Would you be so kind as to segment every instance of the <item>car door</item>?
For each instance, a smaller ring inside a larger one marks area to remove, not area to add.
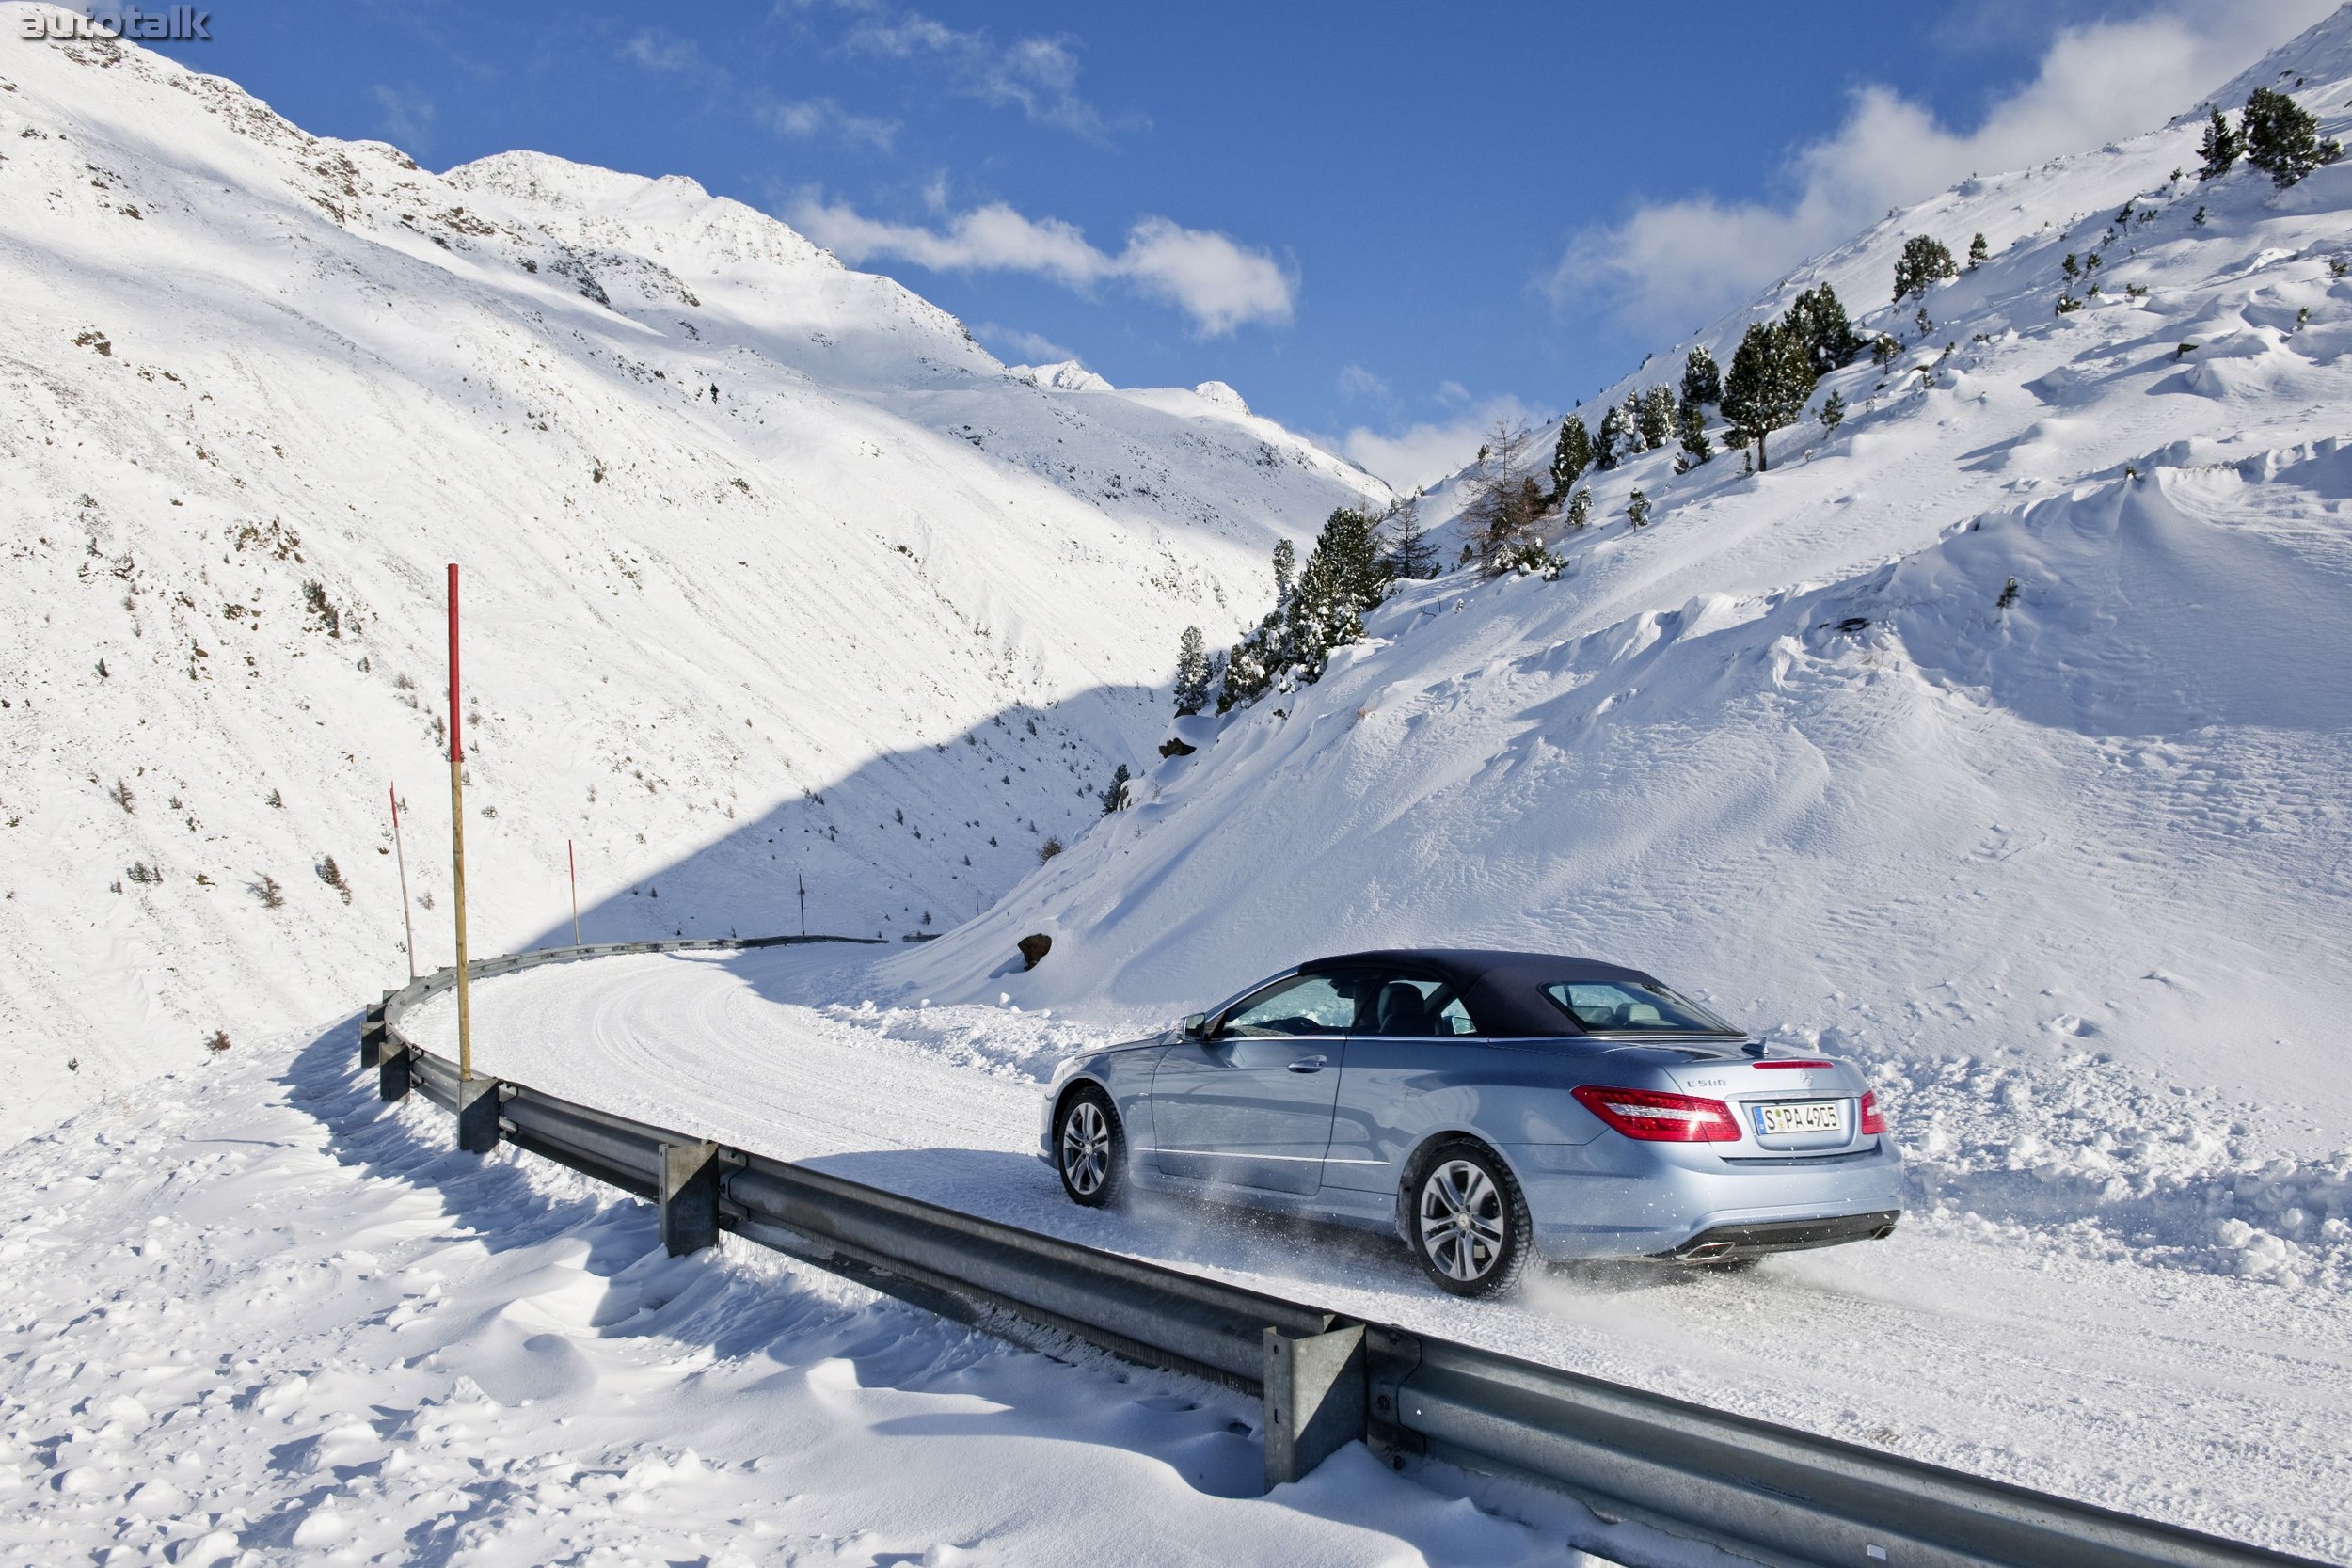
[[[1316,974],[1277,981],[1229,1007],[1206,1037],[1185,1037],[1164,1052],[1154,1071],[1151,1098],[1158,1168],[1167,1174],[1285,1193],[1309,1194],[1319,1188],[1357,985],[1349,976]]]
[[[1373,1191],[1393,1189],[1397,1163],[1415,1140],[1430,1097],[1462,1096],[1464,1079],[1474,1077],[1482,1058],[1471,1018],[1453,987],[1436,974],[1396,970],[1365,976],[1361,1015],[1348,1043],[1323,1172],[1326,1186]]]

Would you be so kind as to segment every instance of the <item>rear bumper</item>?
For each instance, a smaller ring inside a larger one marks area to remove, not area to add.
[[[1548,1259],[1658,1259],[1699,1260],[1839,1244],[1886,1235],[1899,1221],[1904,1206],[1902,1164],[1890,1139],[1880,1139],[1875,1149],[1841,1158],[1754,1162],[1724,1160],[1703,1145],[1641,1144],[1606,1134],[1587,1146],[1528,1146],[1505,1149],[1528,1200],[1537,1250]]]

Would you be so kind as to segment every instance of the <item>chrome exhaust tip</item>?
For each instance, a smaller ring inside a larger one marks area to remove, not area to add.
[[[1711,1261],[1730,1254],[1734,1249],[1733,1243],[1723,1241],[1703,1243],[1681,1253],[1682,1259],[1691,1262]]]

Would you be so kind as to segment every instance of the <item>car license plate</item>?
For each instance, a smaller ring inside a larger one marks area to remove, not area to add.
[[[1758,1133],[1767,1137],[1811,1133],[1840,1132],[1844,1130],[1842,1102],[1836,1101],[1777,1103],[1756,1107]]]

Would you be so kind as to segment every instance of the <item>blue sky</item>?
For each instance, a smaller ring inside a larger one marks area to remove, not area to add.
[[[453,0],[223,4],[207,42],[170,47],[186,63],[232,78],[316,133],[391,140],[435,169],[518,146],[649,175],[680,173],[792,222],[856,264],[888,273],[959,315],[1006,360],[1076,357],[1122,386],[1230,381],[1258,408],[1403,483],[1430,478],[1465,455],[1492,419],[1560,410],[1614,378],[1648,347],[1695,327],[1811,252],[1975,169],[2013,166],[2155,124],[2332,8],[2328,0],[1979,1],[1976,5],[1338,6],[1195,0],[1174,7],[820,0],[709,6],[460,4]]]

